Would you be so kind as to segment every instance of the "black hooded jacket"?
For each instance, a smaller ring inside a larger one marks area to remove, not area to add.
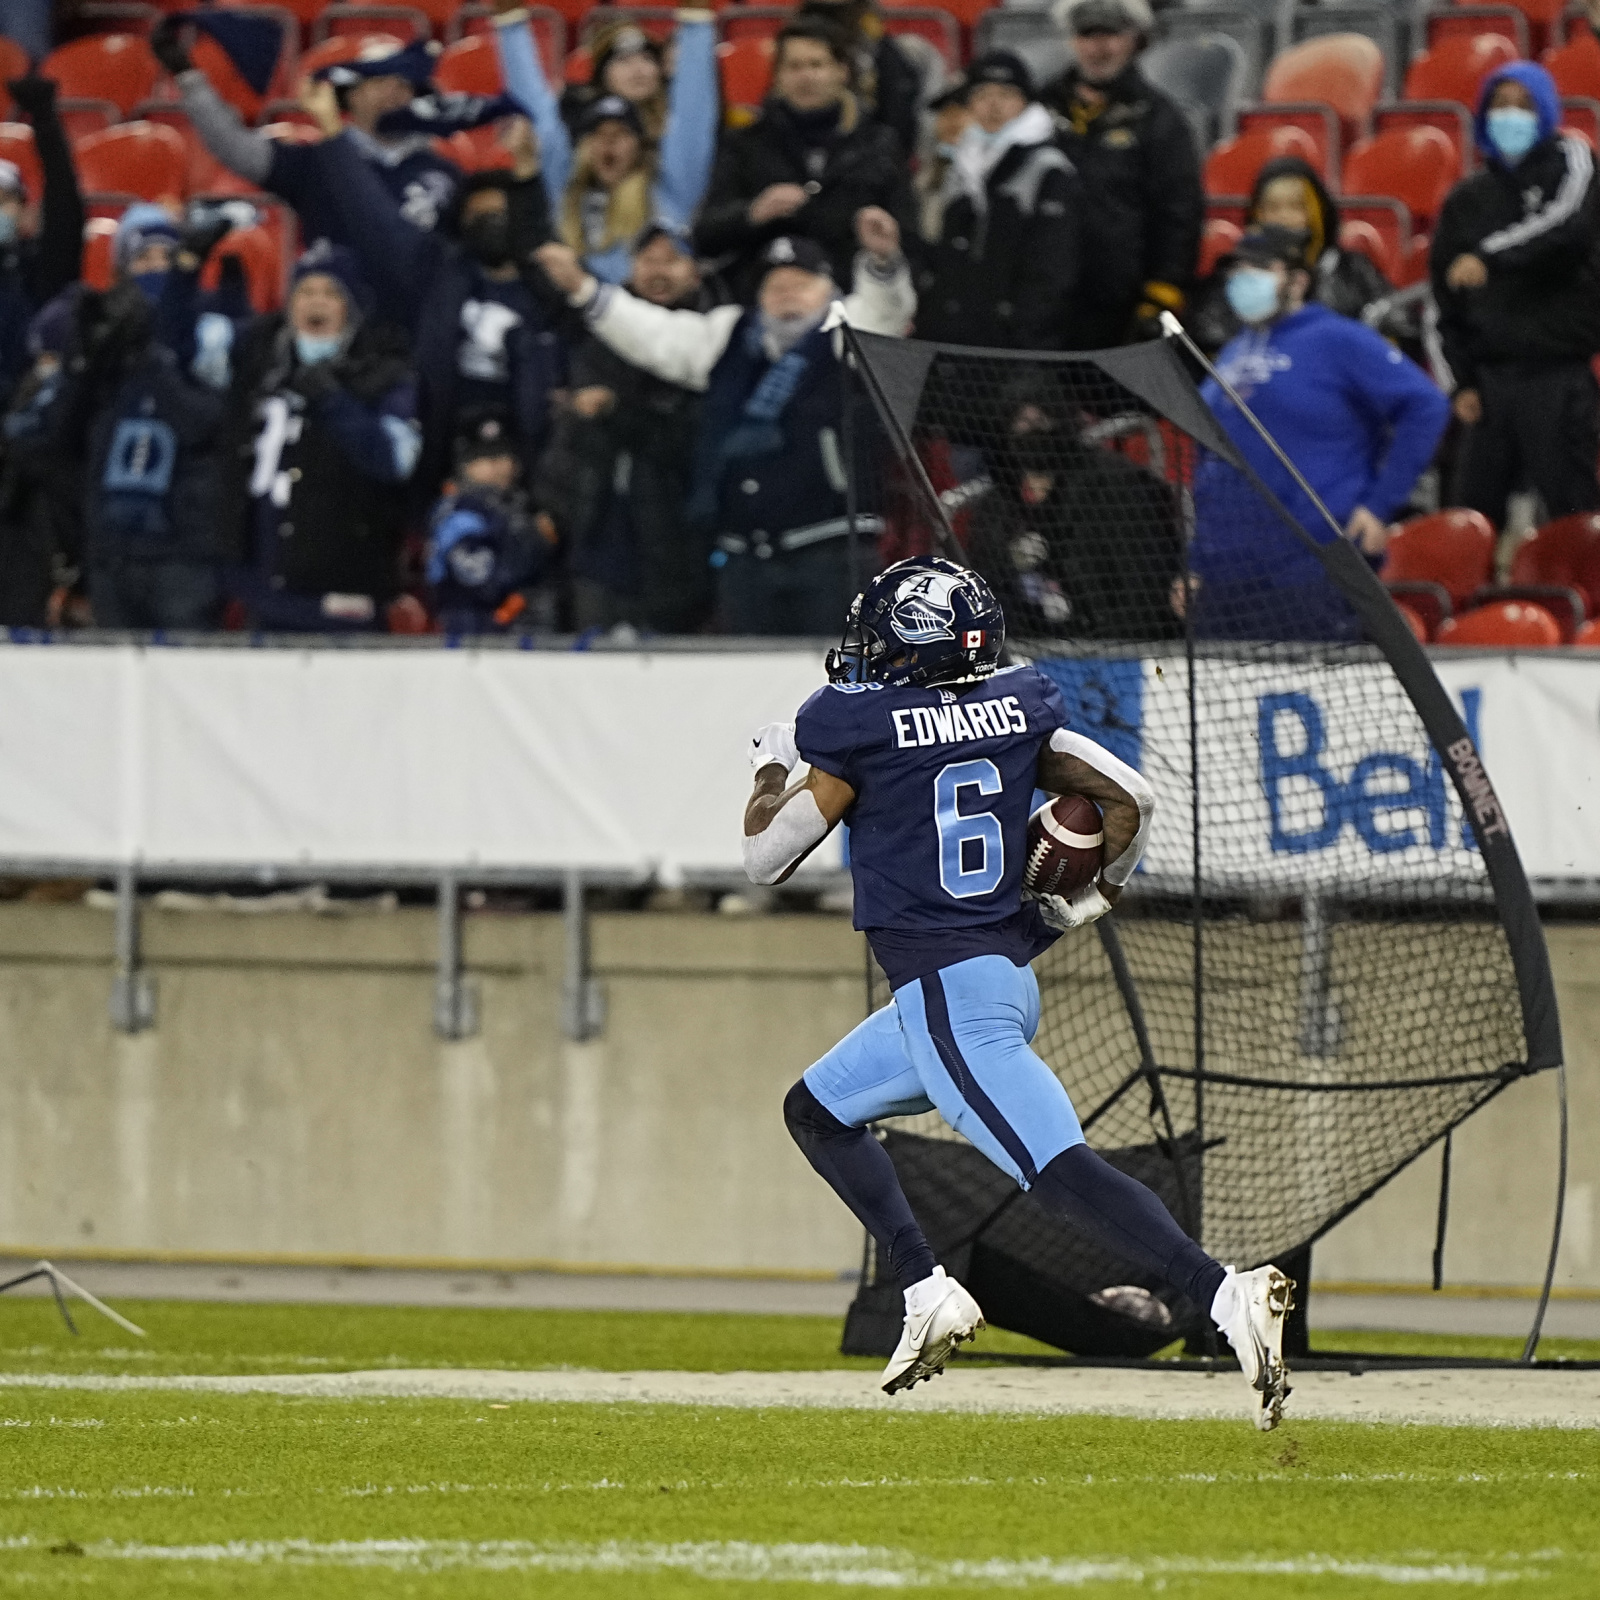
[[[1581,136],[1555,131],[1545,137],[1511,170],[1492,157],[1483,170],[1457,183],[1447,198],[1433,238],[1430,266],[1445,357],[1460,388],[1473,388],[1481,365],[1514,364],[1529,367],[1588,361],[1600,348],[1600,193],[1593,152]],[[1445,281],[1450,266],[1461,254],[1479,255],[1489,270],[1485,286],[1470,290],[1451,289]]]
[[[1250,196],[1249,219],[1254,223],[1266,187],[1279,178],[1292,177],[1302,180],[1310,190],[1308,210],[1313,215],[1307,246],[1307,262],[1313,276],[1308,299],[1358,321],[1369,306],[1393,293],[1393,287],[1377,264],[1364,252],[1344,249],[1339,245],[1341,215],[1337,203],[1311,165],[1297,156],[1269,161],[1259,172]],[[1224,272],[1214,272],[1196,297],[1192,316],[1184,318],[1193,337],[1208,353],[1217,351],[1243,327],[1227,302]],[[1409,330],[1385,325],[1380,331],[1397,337]]]
[[[1075,98],[1079,77],[1075,68],[1049,86],[1040,97],[1059,118],[1059,142],[1080,176],[1084,202],[1083,259],[1092,264],[1070,306],[1062,343],[1065,349],[1106,348],[1129,338],[1133,318],[1149,284],[1166,285],[1182,296],[1192,287],[1199,251],[1205,204],[1199,163],[1188,122],[1177,103],[1148,83],[1134,63],[1102,90],[1108,99],[1097,115],[1086,119]]]

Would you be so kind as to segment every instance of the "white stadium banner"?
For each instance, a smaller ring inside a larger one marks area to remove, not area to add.
[[[790,718],[823,677],[814,651],[555,652],[494,649],[293,649],[0,645],[0,862],[289,871],[545,871],[575,868],[675,882],[699,874],[736,875],[749,736],[763,722]],[[1208,875],[1230,862],[1241,885],[1293,888],[1461,875],[1462,808],[1390,673],[1382,665],[1201,662],[1251,685],[1254,717],[1200,728]],[[1600,879],[1600,652],[1437,656],[1435,666],[1477,740],[1532,880]],[[1077,726],[1143,767],[1164,799],[1146,865],[1163,880],[1189,873],[1188,705],[1182,658],[1040,663],[1061,682]],[[1335,674],[1382,674],[1390,691],[1370,698],[1390,711],[1336,746],[1320,708]],[[833,841],[815,867],[839,867]]]

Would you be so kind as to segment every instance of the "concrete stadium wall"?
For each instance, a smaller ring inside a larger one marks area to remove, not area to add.
[[[583,1044],[564,1040],[559,1025],[563,930],[558,916],[470,916],[465,923],[465,964],[481,988],[483,1029],[475,1039],[443,1043],[431,1031],[436,923],[428,911],[337,916],[146,912],[142,948],[159,987],[157,1028],[125,1037],[108,1026],[113,918],[86,906],[0,905],[0,1251],[181,1253],[623,1265],[655,1268],[838,1274],[859,1265],[860,1232],[790,1144],[779,1113],[784,1089],[862,1015],[863,944],[841,918],[622,914],[594,918],[591,956],[609,1005],[602,1035]],[[1554,1189],[1554,1080],[1551,1075],[1512,1088],[1457,1136],[1447,1276],[1453,1284],[1531,1285],[1542,1270]],[[1573,1083],[1573,1166],[1560,1283],[1600,1290],[1594,1211],[1600,1153],[1600,927],[1557,925],[1549,930]],[[1416,1284],[1428,1279],[1439,1159],[1431,1152],[1318,1246],[1318,1279]]]

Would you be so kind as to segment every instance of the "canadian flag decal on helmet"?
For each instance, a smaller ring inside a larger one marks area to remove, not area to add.
[[[982,630],[964,631],[963,640],[963,648],[969,650],[981,648],[984,641],[984,634]]]

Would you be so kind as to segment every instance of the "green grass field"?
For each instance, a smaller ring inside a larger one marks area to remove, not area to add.
[[[1600,1439],[1588,1432],[1290,1423],[1266,1437],[1240,1423],[1170,1423],[1124,1419],[393,1400],[328,1401],[268,1396],[0,1388],[0,1593],[130,1596],[730,1596],[926,1588],[948,1596],[1013,1589],[1196,1596],[1456,1595],[1504,1586],[1536,1597],[1600,1596]],[[0,1301],[0,1371],[128,1374],[308,1372],[386,1366],[798,1369],[844,1365],[833,1319],[123,1303],[152,1336],[137,1342],[102,1323],[69,1340],[47,1302]],[[1425,1350],[1438,1342],[1353,1335],[1344,1344]],[[1458,1353],[1510,1353],[1511,1341],[1454,1341]],[[996,1334],[987,1347],[1031,1348]],[[1571,1344],[1550,1354],[1600,1354]]]

